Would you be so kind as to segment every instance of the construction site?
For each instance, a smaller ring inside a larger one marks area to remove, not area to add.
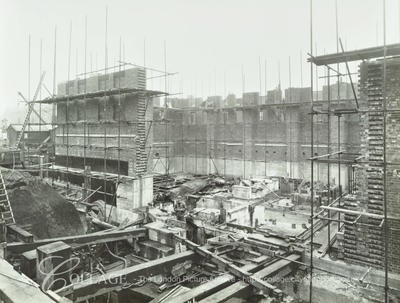
[[[335,52],[315,53],[313,33],[317,27],[312,0],[304,2],[310,13],[304,21],[309,29],[309,50],[301,62],[310,72],[301,87],[291,85],[291,65],[289,57],[289,83],[284,89],[280,79],[267,90],[267,63],[259,62],[259,90],[235,93],[184,96],[171,90],[174,73],[167,69],[167,51],[164,43],[162,68],[127,60],[120,42],[118,59],[114,65],[108,63],[108,8],[105,9],[104,66],[96,69],[87,68],[88,28],[85,18],[83,72],[74,75],[71,70],[72,22],[66,39],[55,31],[49,56],[53,62],[52,70],[40,69],[33,95],[15,92],[25,107],[22,123],[11,121],[4,128],[4,141],[0,149],[0,302],[60,302],[125,303],[148,302],[400,302],[400,43],[386,43],[386,0],[378,1],[383,8],[383,42],[371,47],[347,49],[336,28]],[[69,61],[66,81],[56,80],[57,60]],[[60,58],[57,40],[68,39],[68,58]],[[46,87],[46,75],[53,78],[53,88]],[[29,65],[31,41],[29,35]]]

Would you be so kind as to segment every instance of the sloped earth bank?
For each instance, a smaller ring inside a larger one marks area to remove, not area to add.
[[[72,204],[66,200],[54,189],[46,183],[42,182],[39,178],[32,176],[28,173],[1,169],[5,180],[10,201],[16,223],[20,226],[31,232],[35,237],[39,239],[84,234],[84,228],[80,219],[78,212]]]

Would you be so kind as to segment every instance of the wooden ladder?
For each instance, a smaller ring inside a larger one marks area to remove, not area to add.
[[[15,221],[14,216],[8,196],[6,187],[2,173],[0,168],[0,210],[1,218],[5,221],[6,225],[16,224],[15,223]]]
[[[21,93],[18,94],[24,99],[25,103],[27,103],[29,108],[23,124],[20,132],[17,138],[16,144],[15,147],[18,148],[23,138],[26,127],[29,123],[31,114],[33,111],[38,116],[41,122],[42,123],[46,124],[45,122],[40,115],[35,111],[34,106],[31,101],[27,101]],[[44,71],[41,75],[38,87],[37,86],[33,100],[34,102],[38,96],[45,75]]]
[[[31,114],[33,110],[33,106],[30,105],[26,116],[20,132],[17,139],[15,146],[17,148],[18,148],[21,142],[24,135],[24,132],[27,125],[30,119]]]

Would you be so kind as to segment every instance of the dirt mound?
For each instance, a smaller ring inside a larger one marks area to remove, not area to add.
[[[60,194],[49,185],[43,182],[39,179],[28,174],[14,171],[2,171],[7,187],[9,196],[15,219],[17,224],[29,231],[37,238],[50,238],[62,236],[84,234],[84,229],[78,212],[72,204],[64,199]]]
[[[26,185],[30,182],[33,182],[35,179],[35,177],[31,175],[27,172],[22,172],[17,170],[13,170],[15,171],[9,169],[1,168],[3,176],[4,179],[7,187],[7,189],[11,189],[25,185]]]

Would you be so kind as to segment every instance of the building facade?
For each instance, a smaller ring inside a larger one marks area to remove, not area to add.
[[[55,168],[64,172],[74,169],[80,177],[69,176],[68,181],[78,183],[82,182],[82,175],[90,171],[89,176],[92,180],[89,190],[94,190],[100,183],[103,192],[107,192],[112,198],[105,199],[111,203],[115,203],[119,209],[131,210],[136,208],[145,206],[152,201],[152,177],[150,173],[151,162],[151,155],[150,151],[153,138],[151,125],[153,106],[152,98],[162,93],[146,90],[146,71],[138,67],[122,71],[92,76],[59,84],[57,97],[43,102],[52,103],[56,105],[55,158]]]

